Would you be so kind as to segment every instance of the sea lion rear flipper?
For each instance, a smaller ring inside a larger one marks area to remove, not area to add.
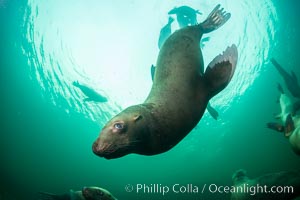
[[[285,127],[284,132],[285,136],[288,137],[289,137],[294,130],[295,129],[294,122],[293,122],[291,114],[289,114],[286,119]]]
[[[218,4],[212,11],[205,20],[205,21],[198,25],[199,26],[200,26],[203,32],[204,33],[208,33],[217,29],[223,25],[227,22],[231,15],[230,13],[226,13],[222,7],[220,10],[220,4]]]
[[[212,107],[210,103],[208,103],[207,108],[206,108],[210,115],[216,120],[217,120],[219,115],[217,111]]]
[[[277,123],[269,122],[271,123],[267,123],[267,127],[273,130],[280,132],[284,132],[284,128],[281,124]]]
[[[227,86],[231,79],[234,73],[236,66],[238,57],[238,53],[237,48],[234,44],[230,47],[226,47],[228,48],[223,52],[222,56],[221,54],[215,57],[210,63],[206,69],[204,76],[205,80],[206,80],[207,90],[211,95],[211,97],[215,95],[225,88]]]

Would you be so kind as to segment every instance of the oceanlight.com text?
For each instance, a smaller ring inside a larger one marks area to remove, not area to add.
[[[139,194],[158,194],[165,195],[169,193],[182,194],[203,194],[204,192],[215,193],[222,193],[226,194],[233,193],[243,193],[248,194],[253,196],[257,194],[290,194],[294,192],[294,188],[291,186],[274,186],[260,185],[258,184],[254,185],[244,184],[237,186],[226,186],[214,184],[204,184],[200,186],[193,184],[180,184],[176,183],[172,185],[156,184],[128,184],[124,187],[126,192],[133,192]]]

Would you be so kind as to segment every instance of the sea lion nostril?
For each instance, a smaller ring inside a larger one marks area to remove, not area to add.
[[[99,151],[98,147],[98,143],[96,142],[94,142],[92,146],[92,149],[94,153],[98,152]]]

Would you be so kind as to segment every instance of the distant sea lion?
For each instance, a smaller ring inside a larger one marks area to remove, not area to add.
[[[84,99],[84,101],[88,101],[101,102],[107,102],[107,98],[103,96],[91,88],[87,86],[81,84],[77,81],[74,81],[73,84],[74,86],[79,88],[79,89],[88,97]]]
[[[266,174],[261,176],[254,179],[250,179],[247,175],[246,171],[241,169],[235,172],[232,177],[233,183],[233,188],[231,188],[231,200],[263,200],[267,199],[282,200],[295,200],[300,197],[300,172],[296,171],[290,171],[275,173]],[[279,191],[285,187],[286,191],[279,192],[275,190],[278,185]],[[294,189],[289,188],[289,192],[287,190],[291,185]]]
[[[293,71],[292,70],[291,75],[287,72],[284,69],[273,57],[271,60],[270,60],[282,77],[283,78],[288,89],[294,97],[300,98],[300,88],[297,77]]]
[[[174,14],[176,15],[178,23],[180,28],[183,28],[187,26],[192,26],[197,24],[197,14],[203,14],[198,10],[196,10],[188,6],[179,6],[181,7],[176,7],[169,11],[168,13],[169,15]]]
[[[208,101],[215,95],[224,89],[230,81],[234,73],[237,61],[237,47],[233,45],[225,50],[222,55],[218,55],[208,66],[204,74],[202,72],[204,67],[202,55],[199,45],[200,40],[203,34],[217,29],[225,23],[230,18],[230,14],[225,12],[218,4],[203,23],[195,26],[191,26],[178,30],[169,37],[163,45],[158,56],[153,84],[150,93],[143,104],[135,105],[127,108],[110,120],[103,128],[98,138],[94,143],[92,148],[94,153],[99,156],[109,159],[121,157],[130,153],[135,153],[145,155],[153,155],[165,152],[172,148],[184,138],[199,122],[207,106]]]
[[[294,103],[289,95],[285,94],[281,86],[279,85],[278,84],[278,88],[281,93],[279,101],[281,110],[281,111],[280,115],[279,113],[276,118],[280,119],[281,122],[273,122],[267,123],[267,127],[274,130],[279,132],[283,132],[286,138],[287,137],[288,138],[290,143],[293,150],[296,154],[300,155],[300,114],[296,114],[299,109],[299,101],[295,103]]]
[[[44,192],[39,192],[40,195],[39,200],[117,200],[110,192],[105,189],[97,187],[85,187],[80,191],[76,191],[70,190],[70,192],[65,194],[58,195]]]
[[[171,24],[173,23],[174,19],[175,18],[169,17],[168,22],[160,31],[160,33],[158,43],[158,48],[160,49],[163,44],[168,37],[170,36],[172,31],[171,30]]]

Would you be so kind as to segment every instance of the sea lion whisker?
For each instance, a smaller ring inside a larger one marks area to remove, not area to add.
[[[122,143],[115,146],[122,147],[129,146],[127,147],[132,146],[133,146],[137,143],[141,141],[142,140],[136,140],[134,141],[130,141],[130,143]]]
[[[116,148],[120,148],[125,149],[127,148],[136,146],[137,143],[141,141],[140,140],[136,140],[134,141],[130,141],[130,143],[123,143],[115,145]]]

